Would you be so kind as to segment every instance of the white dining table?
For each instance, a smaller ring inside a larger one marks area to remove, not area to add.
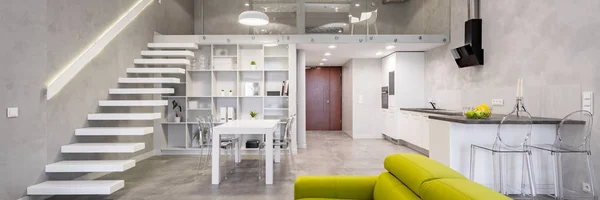
[[[280,151],[279,146],[275,147],[276,157],[274,161],[274,152],[273,141],[275,133],[279,131],[279,124],[280,120],[233,120],[214,127],[214,136],[212,142],[212,185],[218,185],[221,179],[220,162],[220,151],[221,135],[233,135],[238,138],[241,135],[264,135],[266,140],[265,155],[265,184],[273,184],[273,161],[279,162]],[[235,149],[235,161],[240,163],[240,148],[241,144],[236,144]]]

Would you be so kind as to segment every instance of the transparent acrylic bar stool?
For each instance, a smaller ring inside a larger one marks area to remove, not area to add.
[[[555,186],[554,190],[556,199],[564,199],[564,193],[562,187],[562,183],[561,154],[582,154],[586,156],[588,172],[590,183],[590,191],[592,196],[596,199],[595,176],[591,156],[590,143],[593,124],[593,114],[587,111],[581,110],[570,113],[564,118],[558,126],[554,143],[550,144],[532,145],[532,147],[541,151],[548,152],[553,158],[554,176]]]
[[[292,114],[287,120],[285,126],[284,133],[280,135],[283,138],[276,138],[273,142],[273,146],[279,146],[283,149],[287,150],[289,158],[290,163],[290,169],[293,174],[294,170],[295,162],[291,147],[293,126],[297,114]],[[259,157],[260,159],[259,162],[259,180],[264,176],[265,164],[264,152],[266,145],[265,141],[260,143],[259,148],[260,153]]]
[[[198,137],[200,148],[200,155],[197,168],[198,168],[197,175],[203,170],[202,176],[210,165],[209,163],[212,153],[212,144],[214,123],[212,121],[212,115],[207,116],[202,118],[197,116],[198,129],[201,133],[193,138]],[[234,147],[236,141],[237,143],[237,138],[225,138],[221,137],[221,149],[225,149],[225,154],[227,157],[226,161],[226,165],[229,169],[229,173],[233,173],[235,171],[236,163],[235,164]],[[206,135],[202,135],[202,130],[206,130]],[[206,148],[206,154],[204,153]],[[224,177],[227,179],[227,176]]]
[[[530,194],[534,197],[536,196],[535,182],[534,173],[532,167],[532,162],[530,144],[529,139],[531,135],[532,125],[531,115],[524,109],[515,109],[515,110],[502,118],[501,123],[498,125],[496,138],[492,145],[485,145],[471,144],[470,160],[470,168],[469,179],[474,180],[476,151],[478,150],[490,152],[493,159],[493,166],[494,188],[497,191],[506,195],[508,194],[508,185],[506,175],[507,174],[505,166],[507,160],[505,156],[512,154],[513,155],[522,155],[523,159],[523,168],[526,168],[528,177]],[[527,187],[527,186],[523,173],[520,188],[522,196]],[[516,120],[518,123],[514,123]]]

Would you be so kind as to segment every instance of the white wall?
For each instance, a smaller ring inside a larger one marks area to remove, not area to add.
[[[354,59],[351,61],[352,87],[352,135],[353,139],[358,139],[381,138],[381,132],[379,124],[380,117],[379,112],[381,109],[381,94],[380,96],[381,85],[380,81],[376,81],[381,78],[382,70],[382,63],[381,59]]]
[[[352,59],[342,66],[342,131],[349,135],[351,138],[353,135],[353,90],[352,67]]]

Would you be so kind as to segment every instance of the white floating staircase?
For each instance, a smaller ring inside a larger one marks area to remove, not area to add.
[[[172,88],[112,88],[114,89],[109,89],[109,94],[113,95],[120,94],[174,94],[174,89]]]
[[[139,65],[179,65],[188,66],[190,65],[190,61],[186,59],[135,59],[134,62],[134,64]]]
[[[186,67],[190,65],[189,59],[194,57],[192,50],[198,49],[198,45],[194,43],[149,43],[148,48],[154,50],[145,50],[140,53],[145,59],[135,59],[134,64],[147,66],[151,65],[157,67],[137,68],[127,68],[127,74],[185,74],[186,70],[180,66]],[[124,187],[124,180],[67,180],[53,181],[49,180],[27,188],[27,195],[109,195]],[[126,171],[136,165],[136,160],[66,160],[46,165],[46,173],[84,173],[101,172],[105,173]],[[61,153],[77,154],[102,153],[134,153],[145,149],[145,143],[75,143],[62,146]],[[107,136],[141,136],[150,134],[154,132],[154,127],[86,127],[75,130],[75,135],[82,137]],[[88,115],[88,120],[155,120],[161,118],[161,113],[93,113]],[[167,106],[169,101],[163,100],[102,100],[97,104],[102,107],[142,107]],[[110,95],[151,95],[174,94],[175,90],[171,88],[113,88],[108,90]],[[180,83],[180,78],[164,77],[123,77],[118,79],[119,84],[130,84],[147,83],[151,84],[164,83],[169,84]]]
[[[77,136],[137,136],[146,135],[154,132],[154,127],[88,127],[86,128],[76,129],[75,134]]]
[[[147,50],[141,52],[141,56],[146,57],[159,57],[178,58],[182,58],[180,57],[187,58],[192,58],[194,57],[194,53],[190,51],[185,50],[183,51],[171,51],[155,50],[153,51]]]
[[[111,106],[119,107],[124,106],[130,106],[134,107],[139,106],[145,107],[143,106],[164,106],[168,105],[168,101],[166,100],[102,100],[104,101],[99,101],[99,106],[104,106],[102,107]]]

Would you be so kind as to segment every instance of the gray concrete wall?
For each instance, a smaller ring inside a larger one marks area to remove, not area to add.
[[[98,109],[98,100],[108,99],[108,88],[118,87],[117,78],[125,75],[125,68],[133,67],[133,59],[139,57],[139,53],[153,39],[154,31],[164,34],[193,34],[193,0],[164,0],[161,5],[153,3],[130,24],[65,87],[60,93],[50,100],[46,101],[43,92],[46,83],[82,51],[110,25],[137,1],[129,0],[108,1],[80,0],[25,1],[10,0],[0,8],[0,27],[4,27],[0,32],[0,41],[5,48],[0,49],[0,60],[4,60],[4,73],[0,73],[0,106],[3,110],[7,107],[18,106],[20,110],[19,118],[0,118],[0,136],[5,139],[0,140],[0,169],[3,177],[0,181],[0,199],[17,199],[25,195],[26,187],[48,179],[70,179],[84,174],[52,175],[43,172],[44,165],[68,158],[80,159],[115,159],[130,158],[153,149],[153,136],[133,137],[106,137],[74,138],[74,129],[89,126],[152,126],[152,122],[135,123],[125,122],[118,122],[91,124],[86,120],[87,114],[98,112],[149,112],[153,109]],[[133,141],[146,143],[146,149],[139,153],[126,155],[70,155],[66,157],[60,153],[60,146],[80,141],[115,142],[124,142]],[[129,96],[120,98],[150,98]]]
[[[525,80],[525,104],[533,115],[551,117],[562,117],[570,112],[581,108],[581,91],[592,91],[596,93],[596,122],[600,122],[600,71],[598,67],[600,60],[600,41],[597,36],[600,29],[600,20],[597,16],[600,11],[600,2],[593,0],[567,1],[551,0],[537,0],[523,1],[519,0],[481,1],[481,17],[483,21],[483,47],[485,51],[485,66],[459,69],[450,53],[450,49],[462,45],[464,41],[464,23],[467,19],[466,0],[451,0],[451,44],[426,52],[426,97],[433,97],[441,108],[458,109],[464,106],[472,106],[484,103],[491,104],[491,98],[503,98],[506,106],[493,108],[495,113],[508,113],[514,104],[517,78],[522,76]],[[581,181],[587,181],[585,164],[580,157],[569,156],[564,159],[565,188],[581,191]],[[597,144],[600,139],[600,123],[596,123],[592,137],[593,159],[599,165],[600,159],[597,155],[600,149]],[[600,166],[595,165],[596,171],[600,170]]]

